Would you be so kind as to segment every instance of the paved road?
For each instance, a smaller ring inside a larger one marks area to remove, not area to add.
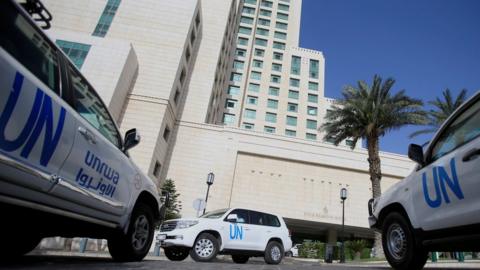
[[[227,257],[212,263],[197,263],[187,259],[185,262],[171,262],[164,259],[148,258],[142,262],[128,263],[119,263],[113,262],[109,257],[67,256],[44,256],[35,255],[24,257],[21,261],[9,262],[11,263],[0,262],[0,269],[25,269],[74,270],[86,269],[91,270],[108,270],[131,269],[139,270],[148,269],[163,270],[161,269],[178,270],[205,270],[209,269],[222,270],[287,270],[294,270],[298,269],[307,270],[313,269],[318,270],[328,269],[337,270],[362,269],[391,269],[383,263],[361,264],[358,265],[350,264],[341,265],[337,264],[327,264],[315,262],[308,262],[295,260],[287,257],[281,265],[266,265],[261,258],[255,258],[243,265],[235,264]],[[476,263],[465,263],[461,265],[453,263],[444,263],[435,265],[428,265],[427,269],[480,269],[480,264]]]

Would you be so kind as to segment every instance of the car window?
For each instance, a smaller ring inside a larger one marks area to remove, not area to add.
[[[120,149],[120,141],[118,132],[113,121],[98,95],[94,91],[80,74],[69,64],[70,76],[74,90],[75,100],[75,107],[76,111],[96,129],[108,140]]]
[[[265,214],[259,212],[253,211],[249,211],[250,213],[250,224],[259,225],[266,225],[266,223]]]
[[[56,93],[60,94],[59,79],[59,72],[57,56],[57,50],[51,44],[36,28],[31,25],[27,19],[23,17],[10,1],[0,1],[0,10],[3,10],[0,19],[0,46],[45,84]]]
[[[480,102],[477,101],[460,115],[445,129],[443,131],[433,147],[431,155],[430,162],[434,161],[449,153],[459,147],[471,141],[480,135]]]
[[[236,214],[237,216],[237,223],[247,223],[249,222],[249,218],[248,211],[246,210],[240,209],[236,209],[229,213],[232,214]]]
[[[216,219],[221,217],[230,209],[219,209],[221,210],[217,210],[209,212],[199,217],[201,218],[205,218]]]
[[[266,216],[266,224],[267,226],[280,227],[281,225],[279,220],[276,216],[269,214],[265,214]]]

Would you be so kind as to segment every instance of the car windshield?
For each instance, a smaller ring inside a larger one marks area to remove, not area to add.
[[[199,217],[201,218],[203,218],[216,219],[222,217],[229,209],[219,209],[221,210],[217,210],[209,212]]]

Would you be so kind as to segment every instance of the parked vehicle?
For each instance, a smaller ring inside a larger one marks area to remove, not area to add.
[[[223,209],[210,212],[198,218],[169,220],[163,223],[159,237],[167,258],[173,261],[180,261],[185,259],[189,254],[195,261],[206,262],[213,260],[217,254],[230,254],[235,263],[246,263],[252,256],[263,256],[267,264],[280,264],[285,254],[285,250],[290,250],[292,243],[288,230],[282,217],[276,215],[245,209],[235,208],[233,209]]]
[[[299,250],[302,245],[303,244],[295,244],[290,250],[290,255],[293,257],[298,257],[299,255]]]
[[[428,251],[480,251],[480,187],[479,183],[480,167],[480,93],[479,91],[448,118],[437,132],[424,153],[422,147],[414,144],[410,145],[408,156],[418,164],[414,171],[402,181],[398,183],[378,198],[369,202],[369,222],[371,227],[382,232],[383,248],[387,259],[392,267],[396,269],[421,269],[426,262]]]
[[[34,249],[43,237],[53,236],[106,238],[111,256],[118,261],[134,261],[143,259],[148,252],[153,238],[155,226],[161,221],[165,209],[160,200],[157,188],[153,181],[136,166],[129,157],[128,150],[139,143],[140,137],[135,129],[127,131],[123,140],[107,108],[91,85],[55,44],[43,32],[19,4],[10,0],[0,1],[0,205],[2,220],[0,227],[0,258],[4,259],[22,255]],[[27,1],[34,6],[27,6],[29,12],[46,12],[38,1]]]

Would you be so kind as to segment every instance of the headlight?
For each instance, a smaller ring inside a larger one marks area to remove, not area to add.
[[[178,221],[176,228],[177,229],[182,229],[191,227],[199,223],[197,222],[199,221],[192,221],[187,220],[183,221]]]

